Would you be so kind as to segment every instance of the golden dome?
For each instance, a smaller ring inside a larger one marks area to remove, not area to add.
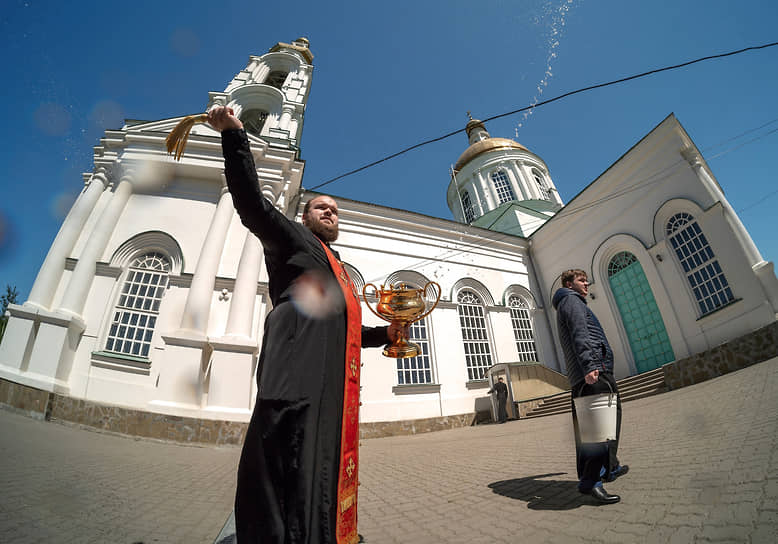
[[[487,138],[471,145],[461,154],[454,167],[455,170],[458,171],[474,158],[484,153],[497,150],[517,149],[518,150],[529,151],[526,147],[512,140],[504,138]]]

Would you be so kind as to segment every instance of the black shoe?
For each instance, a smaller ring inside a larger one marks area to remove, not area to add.
[[[612,495],[607,492],[602,486],[598,486],[591,489],[589,493],[594,499],[601,503],[606,504],[611,504],[616,503],[620,501],[620,496],[616,495]]]
[[[611,482],[620,477],[628,473],[629,469],[629,465],[620,465],[618,470],[611,472],[609,476],[603,476],[602,481],[605,482]]]

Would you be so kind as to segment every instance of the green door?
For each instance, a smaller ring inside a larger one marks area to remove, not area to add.
[[[675,358],[660,312],[641,265],[635,256],[628,252],[620,252],[610,262],[608,268],[609,283],[613,292],[630,345],[638,373],[642,373],[659,367]]]

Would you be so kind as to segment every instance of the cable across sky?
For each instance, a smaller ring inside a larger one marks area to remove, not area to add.
[[[764,49],[777,46],[778,42],[759,45],[719,54],[710,55],[674,65],[651,70],[622,78],[577,89],[537,103],[483,119],[482,122],[487,122],[519,113],[551,103],[576,94],[637,79],[658,73],[677,69],[708,60],[723,58],[744,53],[750,51]],[[329,184],[377,165],[419,148],[449,138],[462,132],[466,129],[461,128],[438,137],[426,140],[345,173],[338,175],[313,187],[308,190],[317,190]]]

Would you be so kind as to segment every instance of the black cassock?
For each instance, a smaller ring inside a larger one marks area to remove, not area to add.
[[[241,455],[235,505],[236,533],[239,544],[260,543],[335,543],[335,523],[345,368],[346,315],[342,292],[337,288],[341,311],[319,319],[300,314],[290,300],[290,289],[295,279],[305,272],[318,271],[334,278],[326,255],[318,239],[308,228],[285,217],[262,195],[248,141],[244,130],[226,130],[221,133],[227,183],[236,209],[244,225],[262,241],[269,278],[269,292],[273,307],[266,319],[257,375],[259,391]],[[386,327],[362,328],[362,347],[377,347],[387,342]]]

